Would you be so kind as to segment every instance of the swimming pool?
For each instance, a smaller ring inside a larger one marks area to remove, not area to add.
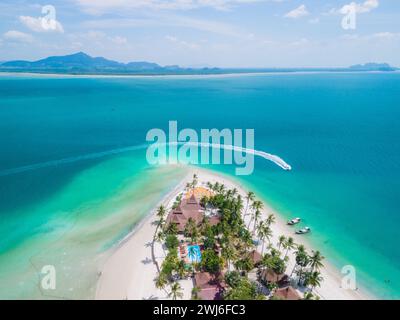
[[[186,248],[188,249],[188,254],[187,256],[191,264],[192,263],[200,263],[201,261],[201,253],[200,246],[198,245],[190,245]]]

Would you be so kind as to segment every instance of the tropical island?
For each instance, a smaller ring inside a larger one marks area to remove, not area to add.
[[[203,170],[196,170],[191,177],[187,177],[176,189],[167,196],[149,218],[127,239],[113,253],[102,269],[96,295],[96,299],[170,299],[221,300],[305,300],[332,299],[364,299],[368,297],[357,290],[348,290],[341,288],[339,272],[332,267],[320,251],[309,249],[309,245],[304,236],[294,234],[297,226],[288,226],[251,191],[246,191],[239,185],[225,178]]]
[[[0,63],[0,73],[24,73],[47,74],[88,75],[194,75],[209,75],[232,74],[263,73],[282,73],[305,72],[389,72],[400,70],[386,63],[372,63],[360,64],[348,67],[316,68],[224,68],[212,67],[196,68],[182,67],[178,65],[161,66],[156,63],[143,61],[139,61],[124,63],[107,59],[103,57],[93,57],[83,52],[80,52],[63,56],[53,56],[35,61],[18,60],[12,61],[5,61]]]

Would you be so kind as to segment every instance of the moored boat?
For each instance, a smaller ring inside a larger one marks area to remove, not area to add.
[[[289,225],[293,225],[297,224],[301,222],[301,219],[299,218],[295,218],[293,219],[288,221],[287,224]]]
[[[296,231],[296,234],[306,234],[311,232],[311,229],[309,227],[305,227],[305,228],[300,229]]]

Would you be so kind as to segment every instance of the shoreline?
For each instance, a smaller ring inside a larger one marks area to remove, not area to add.
[[[0,71],[0,77],[4,76],[27,77],[27,76],[41,78],[90,79],[114,79],[150,79],[154,78],[159,79],[192,79],[227,78],[250,76],[285,75],[305,75],[309,74],[313,75],[318,74],[396,74],[400,73],[400,70],[388,71],[376,71],[370,70],[372,71],[299,71],[281,72],[277,71],[265,72],[250,72],[236,73],[232,72],[216,74],[137,74],[80,74],[56,73],[22,72],[6,72]]]
[[[201,168],[190,167],[189,172],[181,182],[161,200],[159,204],[127,236],[111,249],[110,255],[102,266],[96,290],[96,299],[130,299],[134,300],[150,298],[167,299],[165,292],[156,288],[153,280],[157,274],[157,270],[153,260],[150,264],[147,258],[151,259],[151,246],[147,245],[152,242],[155,227],[152,223],[156,216],[156,208],[163,203],[168,209],[178,194],[182,192],[186,183],[194,172],[199,176],[199,185],[208,181],[213,182],[217,181],[224,184],[228,188],[236,188],[241,195],[246,195],[246,188],[239,182],[221,173]],[[341,272],[329,260],[328,256],[324,261],[324,266],[321,270],[321,274],[324,279],[320,287],[314,291],[324,300],[366,300],[377,299],[372,294],[361,287],[356,290],[348,290],[340,288],[341,280]],[[313,247],[308,240],[303,237],[294,234],[294,229],[288,226],[280,214],[270,207],[268,203],[261,199],[264,204],[263,219],[267,213],[273,213],[277,220],[271,227],[273,233],[272,242],[276,243],[279,235],[292,236],[297,244],[302,244],[309,250]],[[163,250],[160,243],[155,243],[155,260],[163,259]],[[294,254],[290,252],[287,272],[294,267]],[[189,291],[191,283],[187,282],[183,286]],[[188,296],[186,291],[185,299],[190,299],[190,291]],[[246,223],[250,220],[244,219]]]
[[[129,281],[134,275],[134,271],[141,271],[134,267],[144,265],[141,260],[136,259],[136,265],[131,263],[130,258],[130,248],[136,249],[136,240],[140,241],[142,252],[146,251],[147,258],[151,258],[151,247],[146,245],[152,241],[155,227],[152,223],[156,215],[156,210],[160,205],[173,202],[176,196],[184,187],[186,182],[192,174],[190,170],[181,181],[159,201],[155,208],[152,209],[147,216],[146,216],[121,240],[117,244],[107,251],[108,255],[104,263],[99,270],[99,277],[96,286],[95,300],[127,300],[131,297],[128,293]],[[117,287],[114,286],[115,277],[121,281]],[[125,282],[122,275],[129,278]],[[151,263],[154,268],[157,272],[155,264]],[[143,250],[145,246],[149,250]],[[116,269],[120,271],[117,274]],[[155,278],[156,273],[153,274]],[[130,265],[132,268],[129,270]]]

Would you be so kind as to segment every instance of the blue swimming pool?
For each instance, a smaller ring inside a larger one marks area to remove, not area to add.
[[[187,256],[191,264],[192,263],[197,263],[201,262],[201,253],[200,246],[198,245],[190,245],[186,248],[188,248],[188,254]]]

